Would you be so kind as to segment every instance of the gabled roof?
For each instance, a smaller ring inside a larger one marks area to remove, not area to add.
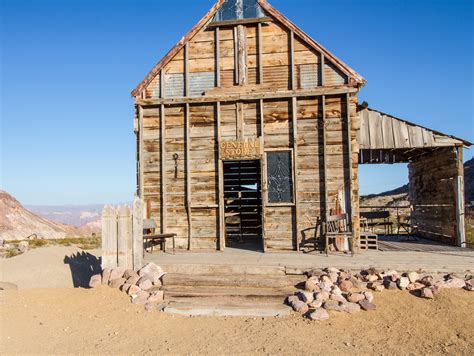
[[[257,3],[269,14],[276,20],[292,31],[316,51],[323,54],[328,59],[340,70],[349,77],[354,79],[356,83],[362,86],[366,83],[365,79],[341,60],[335,56],[300,29],[284,15],[277,10],[265,0],[257,0]],[[138,96],[143,89],[157,76],[163,67],[167,65],[178,52],[205,26],[211,21],[216,13],[227,0],[218,0],[216,3],[192,29],[165,55],[155,66],[132,92],[132,96]]]
[[[361,149],[401,149],[424,148],[430,148],[456,146],[462,146],[471,147],[472,143],[460,138],[442,133],[384,113],[370,108],[359,108],[360,128],[358,135],[358,142]]]

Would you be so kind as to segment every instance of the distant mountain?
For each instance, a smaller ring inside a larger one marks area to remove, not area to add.
[[[100,225],[99,228],[92,222],[82,227],[78,227],[62,223],[51,221],[41,217],[28,210],[24,207],[13,197],[5,191],[0,190],[0,237],[6,240],[23,240],[34,234],[41,238],[54,239],[63,238],[67,236],[85,236],[100,231]]]
[[[72,225],[79,227],[100,220],[103,208],[103,205],[95,204],[97,205],[75,205],[53,206],[27,205],[26,208],[38,215],[49,220]]]
[[[405,205],[409,205],[408,196],[408,184],[396,189],[385,192],[363,196],[361,197],[360,206],[384,206]],[[466,205],[474,205],[474,158],[472,158],[464,163],[464,169],[465,199]]]

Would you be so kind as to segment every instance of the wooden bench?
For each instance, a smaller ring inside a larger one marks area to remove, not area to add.
[[[393,222],[390,221],[390,211],[372,211],[370,212],[361,212],[360,215],[361,218],[364,222],[364,226],[374,232],[376,227],[383,227],[386,235],[393,234]]]
[[[166,253],[166,239],[172,239],[173,247],[173,254],[175,254],[175,239],[177,234],[173,233],[167,234],[154,234],[157,227],[156,223],[154,219],[144,219],[143,224],[143,233],[144,247],[144,252],[153,253],[154,247],[156,243],[160,244],[161,249]],[[149,251],[146,251],[148,247]],[[149,244],[151,246],[146,246]]]

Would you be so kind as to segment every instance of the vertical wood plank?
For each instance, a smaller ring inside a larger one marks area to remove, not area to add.
[[[139,130],[138,136],[139,143],[138,141],[139,169],[139,183],[138,181],[139,187],[139,197],[144,200],[144,171],[143,148],[143,131],[144,127],[143,122],[143,108],[140,104],[140,106],[138,106],[138,110]]]
[[[233,29],[234,41],[234,84],[238,85],[239,83],[239,66],[238,47],[238,32],[237,27],[234,27]]]
[[[133,269],[136,271],[142,267],[143,267],[143,228],[144,208],[144,204],[142,199],[135,197],[133,205],[132,222],[132,235],[133,265]]]
[[[298,183],[298,141],[297,118],[298,113],[297,108],[297,98],[293,96],[292,101],[292,115],[293,135],[292,139],[293,143],[293,166],[294,188],[295,210],[296,240],[296,250],[300,252],[300,241],[299,216],[299,210]]]
[[[320,69],[321,85],[321,86],[325,86],[325,57],[323,53],[321,53]]]
[[[326,143],[327,145],[326,134],[326,96],[323,95],[321,98],[322,102],[322,117],[323,135],[322,139],[323,143],[323,164],[324,186],[324,212],[325,220],[326,222],[329,215],[328,210],[328,188],[327,165],[327,150]]]
[[[220,28],[216,26],[215,33],[215,54],[216,60],[215,58],[216,64],[215,62],[216,74],[215,72],[216,78],[216,87],[220,87],[221,85],[221,81],[220,60]]]
[[[259,80],[259,84],[263,84],[263,49],[262,30],[262,24],[258,23],[257,31],[258,43],[258,64]]]
[[[262,98],[259,102],[259,110],[260,130],[261,134],[260,137],[262,146],[263,156],[261,160],[261,182],[262,186],[261,189],[262,211],[262,248],[265,253],[267,249],[266,232],[265,234],[266,222],[265,214],[266,212],[268,183],[267,182],[267,171],[266,156],[264,148],[265,139],[264,130],[264,102]]]
[[[160,123],[161,139],[160,137],[161,150],[160,161],[161,165],[160,170],[161,168],[161,233],[165,234],[167,230],[167,191],[166,168],[166,147],[165,142],[166,138],[165,113],[165,106],[162,104],[160,108]]]
[[[217,135],[217,147],[216,147],[218,154],[217,164],[218,170],[218,188],[219,210],[219,250],[224,252],[226,243],[225,224],[224,185],[223,163],[220,158],[219,154],[220,146],[221,141],[222,143],[221,128],[221,103],[216,101],[216,113]]]
[[[132,221],[130,208],[126,204],[118,209],[117,240],[117,263],[118,267],[122,267],[126,269],[133,269],[132,237]]]
[[[457,171],[457,175],[455,178],[455,186],[456,208],[456,225],[457,243],[459,247],[466,248],[465,225],[465,215],[464,186],[464,180],[463,182],[464,175],[463,154],[463,150],[462,146],[458,146],[460,147],[456,147]]]
[[[290,33],[290,54],[289,52],[290,58],[290,62],[291,82],[291,90],[296,90],[296,83],[295,68],[294,49],[294,33],[292,30]]]
[[[348,223],[353,232],[355,230],[353,224],[354,219],[353,218],[353,203],[352,199],[353,193],[352,189],[353,185],[352,178],[353,180],[352,144],[351,116],[350,98],[350,94],[348,92],[346,95],[347,126],[347,148],[349,163],[349,169],[348,173],[349,177],[348,182],[348,193],[347,202],[348,200],[347,212],[349,219]]]
[[[237,127],[236,125],[237,140],[244,140],[245,138],[245,125],[244,116],[243,103],[241,102],[237,102],[236,107],[236,117],[237,115],[236,122]]]
[[[165,74],[163,68],[160,72],[160,98],[164,98],[165,97],[164,93],[165,89]]]
[[[115,208],[106,204],[102,212],[102,216],[101,220],[102,230],[101,237],[102,235],[102,261],[101,263],[102,269],[109,268],[113,268],[117,267],[117,213]]]
[[[184,77],[185,85],[185,95],[186,97],[189,96],[190,92],[189,73],[189,44],[187,41],[184,48],[184,59],[185,79]]]
[[[186,148],[185,161],[186,183],[186,208],[188,223],[188,250],[191,250],[192,246],[192,226],[191,203],[191,182],[190,161],[189,163],[190,157],[190,112],[189,105],[187,102],[185,105],[185,136],[186,134],[185,143]]]
[[[246,85],[248,80],[247,81],[248,74],[247,76],[248,69],[247,60],[248,62],[247,40],[247,36],[246,27],[242,25],[237,26],[238,42],[238,77],[239,75],[238,84],[241,85]]]

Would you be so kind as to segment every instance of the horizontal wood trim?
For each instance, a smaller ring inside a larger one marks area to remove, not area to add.
[[[266,92],[244,93],[231,94],[223,96],[220,95],[216,96],[190,97],[155,99],[137,99],[135,104],[144,106],[167,105],[171,105],[191,103],[197,103],[230,102],[244,100],[274,99],[298,97],[309,97],[325,95],[337,95],[349,93],[357,93],[360,89],[348,86],[339,86],[337,87],[320,87],[309,90],[296,90],[282,91]]]
[[[213,22],[207,25],[206,29],[212,29],[216,27],[234,26],[238,25],[255,24],[268,22],[272,22],[272,18],[268,17],[260,17],[262,18],[244,19],[221,21]]]

